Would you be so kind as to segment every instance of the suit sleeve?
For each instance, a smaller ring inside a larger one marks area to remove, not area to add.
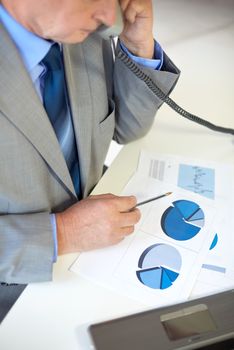
[[[137,139],[144,136],[150,130],[156,114],[163,102],[157,97],[154,94],[142,80],[141,80],[123,63],[121,59],[116,55],[114,67],[114,90],[113,92],[116,105],[116,124],[114,138],[116,142],[123,144]],[[176,66],[172,62],[164,52],[163,65],[160,71],[156,70],[138,67],[145,72],[163,92],[167,95],[172,91],[179,77],[180,72]],[[122,49],[118,43],[117,52]]]
[[[36,214],[1,215],[0,224],[0,281],[8,283],[21,283],[38,282],[51,280],[52,274],[54,247],[51,223],[49,213],[34,213]]]

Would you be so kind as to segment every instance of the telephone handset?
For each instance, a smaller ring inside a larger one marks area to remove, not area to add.
[[[234,135],[234,129],[218,126],[213,124],[208,121],[188,112],[181,107],[176,103],[161,90],[154,82],[138,65],[133,62],[125,52],[119,51],[117,54],[117,58],[119,58],[138,78],[144,82],[147,86],[154,94],[158,98],[167,104],[171,108],[176,112],[185,118],[197,123],[210,129],[214,131],[230,134]],[[100,34],[103,39],[109,39],[111,38],[113,46],[113,37],[120,35],[123,30],[123,18],[120,6],[117,1],[117,10],[116,21],[114,25],[110,27],[103,25],[98,29],[98,33]]]
[[[113,26],[109,27],[108,27],[104,25],[100,26],[97,31],[101,36],[102,38],[107,40],[108,39],[111,37],[119,36],[123,30],[123,25],[124,27],[122,13],[119,3],[117,3],[116,16],[116,20]]]

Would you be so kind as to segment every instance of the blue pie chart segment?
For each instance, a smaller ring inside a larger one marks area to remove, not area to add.
[[[146,269],[163,266],[176,271],[179,271],[181,267],[181,258],[179,253],[175,247],[165,244],[156,244],[147,248],[142,254],[139,259],[138,266],[139,268]]]
[[[158,289],[162,290],[171,287],[178,277],[182,262],[180,254],[177,249],[171,246],[164,244],[156,244],[149,247],[144,251],[140,257],[138,264],[139,269],[136,273],[138,280],[144,285],[150,288],[154,289]]]
[[[176,272],[168,269],[164,268],[164,270],[172,282],[174,282],[177,278],[179,275],[180,274]]]
[[[162,216],[161,221],[161,225],[162,229],[166,235],[173,239],[181,241],[188,240],[192,238],[197,235],[205,223],[204,213],[200,207],[194,202],[186,200],[177,200],[179,201],[174,201],[170,207],[166,209]]]
[[[190,222],[193,221],[197,221],[204,220],[204,211],[203,213],[202,209],[198,208],[200,209],[194,213],[190,218],[189,220]]]
[[[163,268],[162,269],[162,273],[161,284],[161,288],[159,289],[165,289],[171,286],[172,286],[172,282],[167,274]]]
[[[157,267],[155,268],[154,268],[146,270],[141,270],[137,271],[137,276],[140,281],[141,282],[145,285],[151,288],[156,289],[160,289],[161,287],[161,285],[162,269]]]
[[[215,248],[218,242],[218,236],[219,235],[215,234],[214,238],[210,247],[209,250],[211,250]]]
[[[194,202],[186,200],[178,200],[174,202],[173,203],[174,207],[178,209],[178,210],[184,218],[186,221],[189,218],[201,208]]]

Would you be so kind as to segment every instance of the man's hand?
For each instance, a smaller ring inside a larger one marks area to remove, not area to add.
[[[121,41],[123,42],[130,52],[139,57],[148,58],[152,59],[154,54],[153,24],[153,17],[152,0],[120,0],[120,6],[121,6],[124,18],[124,29],[120,37]]]
[[[72,252],[85,251],[93,249],[101,248],[106,246],[115,244],[123,240],[125,236],[131,234],[134,230],[134,225],[140,220],[140,211],[137,209],[129,210],[136,205],[136,198],[133,196],[123,196],[121,197],[110,194],[105,194],[103,195],[89,196],[89,197],[79,202],[61,213],[56,214],[58,245],[58,253],[59,255]]]

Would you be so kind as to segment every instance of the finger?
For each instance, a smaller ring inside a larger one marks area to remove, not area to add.
[[[124,12],[124,16],[127,21],[132,24],[134,23],[137,16],[138,12],[135,6],[134,8],[131,3],[127,6],[127,7]]]
[[[122,196],[120,197],[116,197],[116,205],[119,212],[127,212],[136,206],[137,202],[137,200],[135,196]]]
[[[106,194],[91,195],[88,197],[86,198],[91,199],[103,199],[116,198],[117,196],[111,193],[104,193]]]
[[[109,244],[115,244],[121,241],[127,236],[128,236],[133,233],[135,228],[134,228],[133,224],[132,226],[128,226],[120,229],[119,230],[115,230],[115,234],[112,237]]]
[[[125,19],[131,23],[134,23],[137,16],[138,17],[142,17],[142,18],[146,17],[148,18],[150,13],[152,12],[152,3],[151,1],[131,0],[129,1],[124,1],[121,3],[121,7],[123,11]]]
[[[132,210],[128,212],[122,213],[119,216],[119,224],[122,228],[134,225],[138,222],[139,222],[140,218],[141,218],[141,214],[140,210],[136,208],[137,209]]]
[[[101,199],[106,200],[110,200],[109,204],[119,212],[125,212],[131,210],[136,206],[137,202],[137,200],[135,196],[117,196],[113,194],[109,193],[105,194],[95,195],[90,195],[87,199],[99,200]]]
[[[133,227],[135,226],[128,226],[126,227],[125,227],[121,229],[121,233],[122,237],[124,237],[129,235],[133,233],[135,228]]]
[[[117,244],[124,240],[125,236],[124,233],[123,235],[116,237],[115,240],[113,240],[111,244],[114,244],[112,245]]]
[[[120,6],[123,12],[125,12],[126,9],[129,4],[129,2],[132,0],[120,0]]]

